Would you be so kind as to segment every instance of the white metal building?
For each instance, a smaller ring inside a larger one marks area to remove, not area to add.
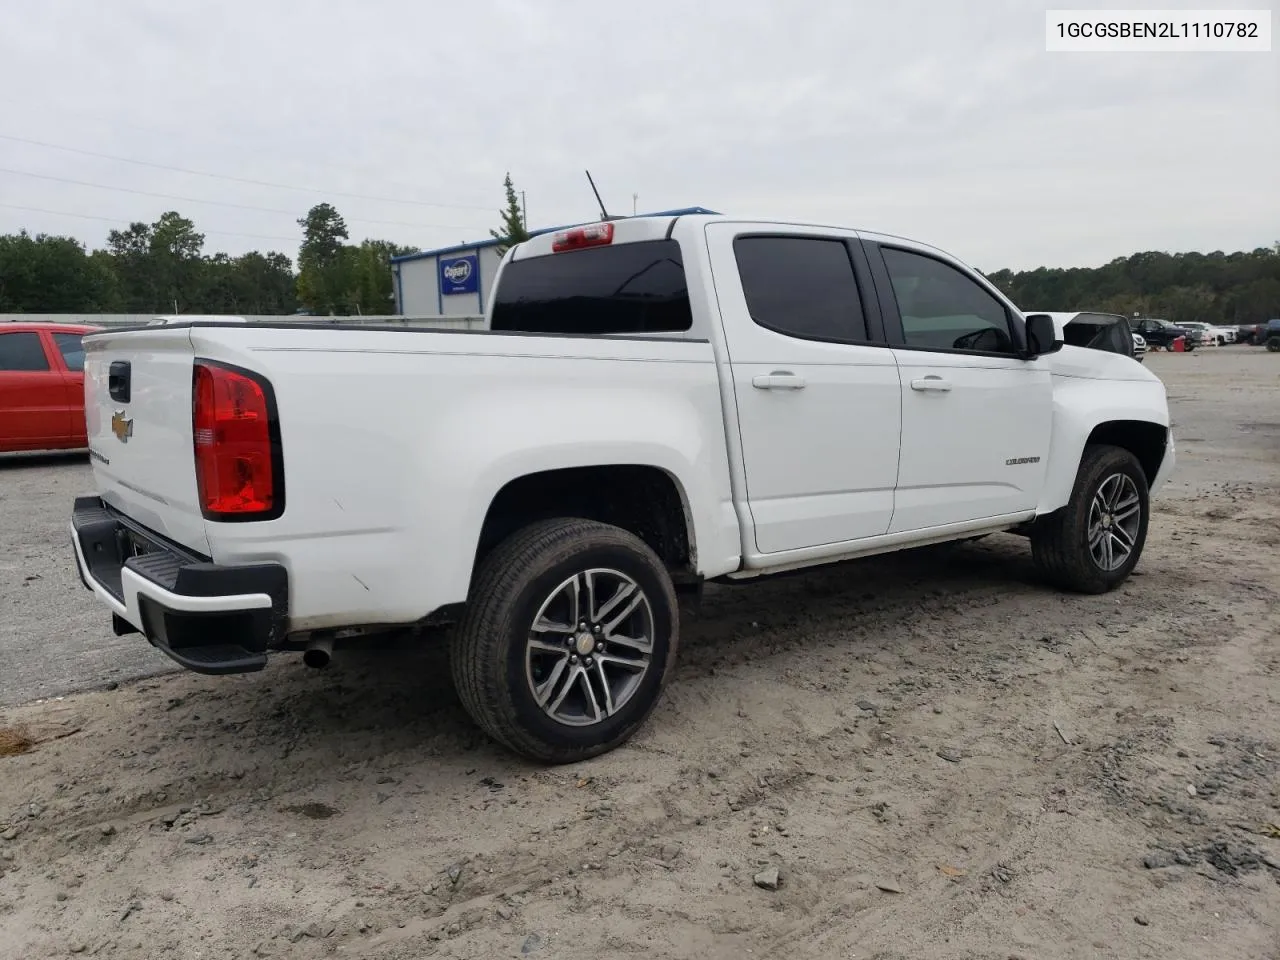
[[[461,317],[482,315],[489,303],[494,278],[501,260],[499,240],[490,239],[481,241],[391,258],[397,314],[414,317]],[[650,214],[645,216],[672,216],[716,213],[699,206]],[[567,228],[563,226],[533,231],[535,235]]]

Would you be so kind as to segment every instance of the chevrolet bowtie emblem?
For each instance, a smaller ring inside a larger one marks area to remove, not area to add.
[[[111,421],[111,429],[113,433],[122,443],[127,442],[133,431],[133,419],[124,417],[124,411],[115,412]]]

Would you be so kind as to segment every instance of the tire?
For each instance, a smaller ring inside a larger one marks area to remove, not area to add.
[[[1280,352],[1280,336],[1271,336],[1266,342],[1266,349],[1270,352]]]
[[[631,737],[656,707],[678,650],[678,600],[670,577],[660,558],[639,538],[617,527],[580,519],[558,519],[536,522],[512,534],[486,557],[477,573],[465,612],[450,645],[454,685],[466,711],[481,729],[504,746],[532,760],[556,764],[586,760],[616,748]],[[583,598],[588,581],[600,595],[593,604],[578,605],[577,614],[601,621],[598,631],[534,630],[534,624],[569,626],[575,587]],[[620,625],[609,621],[623,615]]]
[[[1146,477],[1136,457],[1128,451],[1111,445],[1091,445],[1086,448],[1081,460],[1071,498],[1065,507],[1037,521],[1031,535],[1032,557],[1046,579],[1062,589],[1089,594],[1105,593],[1113,589],[1127,578],[1139,560],[1145,543],[1150,513],[1149,493]],[[1131,542],[1129,553],[1114,567],[1108,567],[1105,551],[1099,558],[1091,547],[1091,524],[1093,539],[1102,537],[1098,544],[1099,551],[1112,550],[1110,561],[1116,561],[1117,544],[1122,550],[1126,541]],[[1101,520],[1094,510],[1096,498],[1110,499],[1114,491],[1122,510],[1102,510]],[[1137,496],[1137,514],[1123,514],[1131,494]],[[1120,517],[1119,522],[1103,524],[1112,515]]]

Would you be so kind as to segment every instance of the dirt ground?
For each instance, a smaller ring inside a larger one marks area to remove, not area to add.
[[[1156,504],[1146,556],[1128,585],[1106,597],[1061,596],[1036,583],[1025,540],[1003,536],[751,585],[710,589],[701,612],[686,619],[679,672],[647,727],[627,747],[579,767],[542,769],[511,758],[474,731],[452,695],[440,651],[343,653],[326,672],[309,672],[291,655],[252,677],[159,676],[4,711],[0,722],[36,741],[30,751],[0,760],[0,957],[221,958],[619,957],[724,958],[1280,958],[1280,603],[1280,360],[1256,350],[1227,349],[1147,358],[1170,386],[1180,447],[1180,473]],[[776,891],[755,884],[775,868]]]

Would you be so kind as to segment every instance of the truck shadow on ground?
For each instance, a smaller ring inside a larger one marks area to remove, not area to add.
[[[214,726],[192,731],[211,751],[244,749],[243,734],[249,734],[255,749],[277,754],[279,748],[308,751],[316,769],[349,761],[351,750],[368,759],[370,752],[461,759],[476,750],[509,770],[534,768],[493,745],[466,717],[451,686],[446,631],[397,640],[394,646],[338,649],[330,666],[318,672],[302,666],[300,654],[280,654],[263,674],[227,679],[186,676],[178,681],[189,693],[177,704],[162,708],[172,714],[218,718]],[[994,537],[980,543],[918,550],[745,585],[709,585],[700,607],[682,616],[682,640],[673,685],[704,677],[731,664],[786,662],[794,645],[804,645],[810,632],[850,629],[847,641],[850,658],[858,656],[860,647],[878,647],[885,634],[910,638],[909,626],[920,617],[921,602],[986,605],[982,598],[1051,591],[1037,583],[1024,540],[1012,537]],[[218,744],[221,728],[237,734]],[[874,637],[857,633],[873,622]],[[649,722],[662,723],[661,707]]]
[[[709,584],[700,603],[682,609],[681,644],[673,682],[704,674],[708,665],[759,659],[762,638],[802,641],[806,626],[828,629],[865,622],[870,616],[888,631],[916,619],[921,600],[951,599],[958,602],[982,593],[1016,591],[1056,593],[1039,581],[1023,538],[996,536],[975,544],[949,544],[859,560],[828,568],[734,584]],[[395,711],[412,703],[438,721],[437,710],[445,707],[462,714],[449,677],[448,631],[442,629],[375,648],[354,646],[336,651],[331,666],[317,674],[302,667],[300,658],[290,653],[288,669],[306,673],[332,693],[375,690],[396,700]],[[369,702],[368,722],[377,723],[380,707]]]
[[[50,825],[76,827],[129,817],[142,823],[179,797],[220,797],[222,805],[270,795],[273,806],[321,803],[340,810],[367,801],[384,781],[402,783],[409,792],[468,797],[482,804],[498,784],[543,776],[544,769],[491,742],[467,717],[453,691],[444,632],[381,647],[339,649],[326,670],[307,669],[297,653],[279,654],[262,673],[220,678],[181,674],[152,678],[90,696],[109,698],[111,713],[126,726],[112,731],[94,726],[52,748],[65,768],[111,764],[129,788],[99,797],[90,774],[72,808],[45,813]],[[1035,655],[1033,644],[1022,645],[1027,619],[1060,603],[1059,594],[1038,582],[1025,540],[995,535],[980,542],[922,549],[744,585],[709,585],[700,608],[682,618],[682,646],[667,697],[631,743],[611,756],[578,766],[597,778],[635,761],[638,752],[665,755],[690,734],[712,742],[735,733],[721,715],[750,686],[790,684],[795,695],[823,697],[827,709],[850,708],[867,683],[862,674],[869,660],[913,663],[926,672],[955,657],[953,637],[939,635],[961,619],[990,625],[978,634],[967,628],[963,658],[974,665],[995,657],[1006,663]],[[787,676],[817,675],[824,662],[840,677],[810,693]],[[1081,615],[1115,608],[1116,596],[1104,601],[1083,597]],[[77,705],[68,702],[66,724],[78,726]]]
[[[18,452],[0,452],[0,472],[16,472],[26,469],[33,469],[47,467],[55,467],[61,464],[82,464],[88,462],[88,449],[62,451]]]

